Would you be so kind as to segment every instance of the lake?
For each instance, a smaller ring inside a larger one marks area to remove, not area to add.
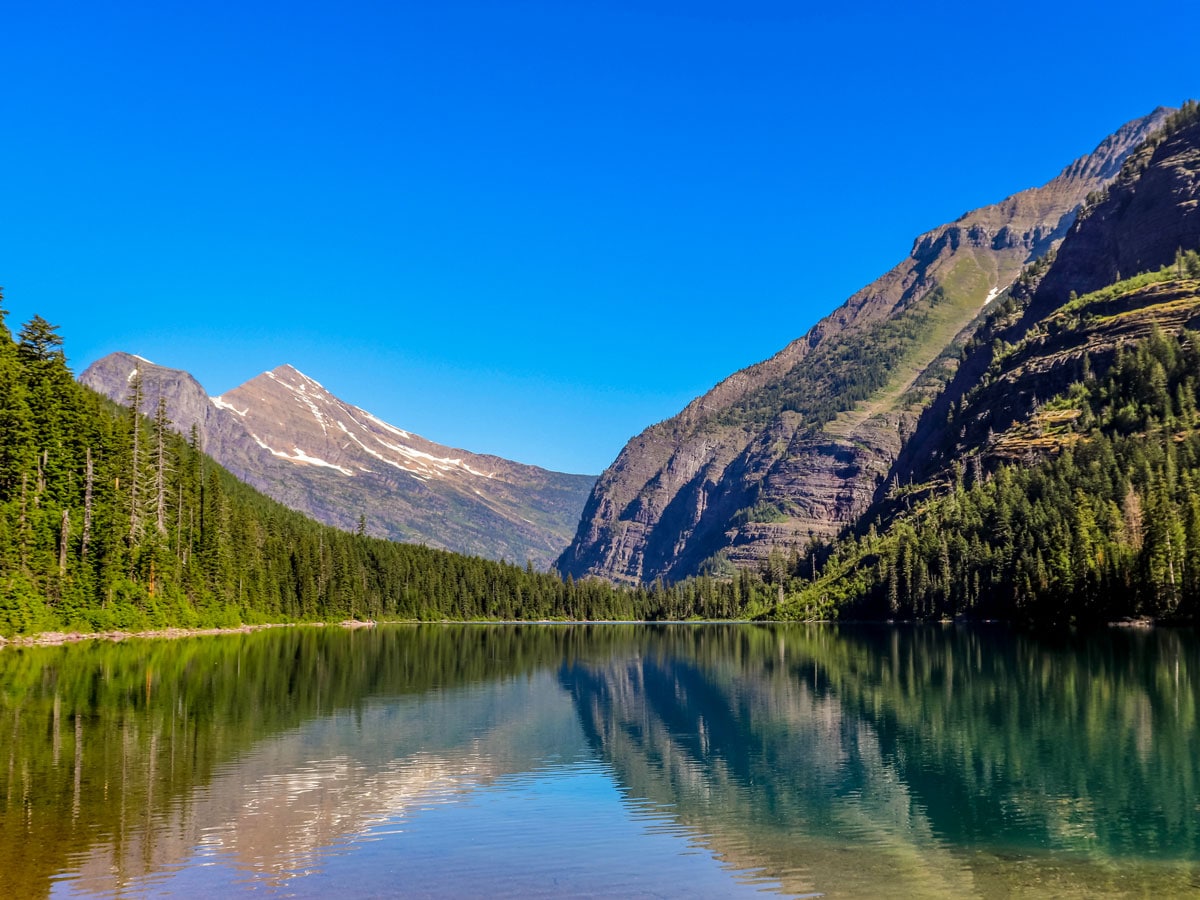
[[[755,895],[877,897],[1181,895],[1200,891],[1200,649],[1193,631],[1124,629],[1034,640],[997,626],[702,625],[395,625],[366,630],[301,627],[220,636],[6,649],[0,652],[0,897],[266,894],[272,896],[730,897]]]

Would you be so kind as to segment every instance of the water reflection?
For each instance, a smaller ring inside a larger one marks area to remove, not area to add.
[[[173,872],[197,859],[236,868],[245,879],[276,888],[321,868],[325,857],[387,830],[403,829],[404,819],[440,804],[455,802],[506,774],[536,771],[549,764],[536,745],[550,742],[576,757],[584,752],[570,706],[561,697],[548,673],[515,682],[500,680],[468,689],[437,690],[415,698],[372,701],[357,710],[332,713],[266,741],[215,770],[210,782],[182,803],[173,804],[149,828],[137,832],[134,846],[112,840],[97,845],[75,860],[74,889],[113,894],[129,883],[138,883],[157,872]]]
[[[1200,854],[1199,791],[1200,737],[1195,720],[1198,663],[1194,636],[1171,631],[1117,632],[1049,644],[995,630],[944,628],[723,627],[662,629],[646,635],[636,653],[563,669],[563,685],[573,694],[590,739],[635,794],[673,805],[679,820],[711,836],[712,845],[738,866],[757,866],[782,879],[789,890],[867,896],[889,886],[919,895],[959,896],[1052,885],[1058,893],[1142,890],[1149,881],[1177,891],[1195,890]]]
[[[433,696],[460,686],[486,684],[552,668],[559,660],[555,637],[538,629],[451,629],[391,628],[368,634],[331,629],[283,629],[246,635],[169,641],[98,642],[55,648],[9,649],[0,654],[0,765],[7,761],[0,805],[0,895],[45,896],[55,874],[74,869],[76,859],[106,852],[119,882],[127,871],[149,870],[160,857],[180,858],[192,837],[161,828],[164,815],[183,816],[207,802],[202,786],[219,784],[224,766],[245,771],[245,784],[287,771],[258,758],[273,751],[262,742],[329,718],[352,725],[337,753],[360,760],[354,734],[372,699]],[[457,713],[451,716],[430,716],[412,729],[412,742],[434,747],[473,741],[472,722]],[[317,743],[305,759],[329,760],[327,744]],[[240,804],[244,792],[232,789],[214,802]],[[498,717],[510,708],[496,706]],[[314,742],[312,728],[303,739]]]
[[[225,638],[11,650],[0,653],[0,893],[9,896],[223,891],[249,887],[305,897],[351,886],[357,894],[693,896],[774,890],[793,894],[950,896],[1194,891],[1200,887],[1200,744],[1195,712],[1200,664],[1194,635],[1173,631],[1121,631],[1048,643],[989,629],[774,626],[413,627],[372,630],[291,629]]]

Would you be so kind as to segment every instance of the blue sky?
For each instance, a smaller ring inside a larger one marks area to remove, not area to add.
[[[352,403],[439,442],[568,471],[599,473],[634,433],[670,415],[729,373],[769,356],[906,255],[916,234],[1052,176],[1129,119],[1199,94],[1191,4],[843,4],[820,10],[783,0],[441,0],[426,2],[65,3],[3,4],[0,274],[13,327],[37,312],[61,326],[74,369],[118,348],[193,372],[214,395],[287,361]]]

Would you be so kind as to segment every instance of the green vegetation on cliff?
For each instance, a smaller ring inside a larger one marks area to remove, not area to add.
[[[1086,622],[1128,616],[1195,617],[1200,599],[1200,334],[1192,329],[1200,313],[1200,256],[1188,252],[1164,270],[1132,278],[1072,302],[1030,330],[1023,341],[996,349],[990,370],[948,425],[958,434],[995,413],[998,396],[1020,394],[1026,386],[1051,386],[1052,397],[1033,396],[1032,409],[974,447],[952,456],[940,479],[894,491],[890,508],[910,507],[835,544],[815,579],[793,578],[777,611],[782,617],[889,616],[928,618],[971,616]]]

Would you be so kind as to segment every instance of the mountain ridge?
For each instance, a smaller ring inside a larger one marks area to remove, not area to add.
[[[1014,282],[1028,263],[1046,254],[1063,239],[1085,199],[1117,175],[1126,157],[1160,125],[1170,111],[1162,107],[1124,126],[1041,188],[1029,188],[918,236],[908,257],[771,357],[727,377],[676,415],[634,436],[596,483],[574,539],[557,563],[560,571],[578,578],[595,575],[620,583],[642,583],[761,563],[773,548],[796,548],[836,533],[868,507],[919,416],[958,362],[953,345],[982,310]]]
[[[238,476],[286,505],[345,530],[364,529],[374,535],[478,555],[547,567],[568,540],[593,477],[554,472],[490,455],[446,447],[391,424],[339,398],[289,363],[278,366],[212,398],[190,373],[154,364],[132,354],[118,352],[95,361],[80,376],[81,382],[128,406],[131,382],[140,373],[143,383],[143,411],[152,416],[161,396],[174,429],[188,435],[194,429],[203,449]]]

